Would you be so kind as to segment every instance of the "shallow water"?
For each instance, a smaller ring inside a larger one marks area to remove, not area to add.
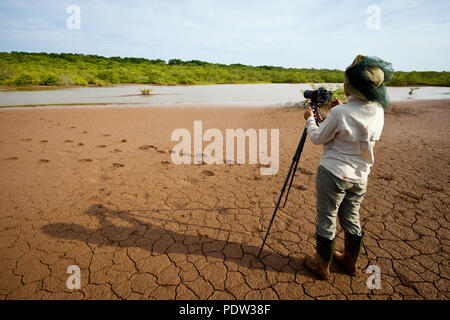
[[[224,84],[222,85],[169,86],[122,85],[113,87],[56,89],[52,90],[40,90],[18,91],[0,90],[0,106],[35,105],[73,104],[137,104],[142,105],[181,104],[213,104],[265,106],[270,105],[277,105],[304,100],[300,90],[311,89],[311,84]],[[409,87],[388,87],[388,93],[392,101],[431,99],[450,99],[450,87],[421,87],[409,96]],[[140,95],[139,89],[148,88],[153,89],[151,96]],[[336,84],[329,84],[332,89]]]

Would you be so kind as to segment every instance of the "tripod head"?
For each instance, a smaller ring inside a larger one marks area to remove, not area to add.
[[[325,120],[325,115],[319,110],[320,108],[317,102],[315,103],[314,104],[311,100],[309,107],[310,106],[313,112],[315,120],[317,125]]]

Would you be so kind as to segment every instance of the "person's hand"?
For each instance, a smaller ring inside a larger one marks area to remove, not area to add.
[[[336,98],[337,99],[332,100],[330,103],[330,109],[336,106],[336,105],[340,105],[343,104],[340,100]]]
[[[308,107],[305,111],[304,116],[304,117],[306,121],[309,117],[313,116],[313,112],[311,108],[312,107]]]

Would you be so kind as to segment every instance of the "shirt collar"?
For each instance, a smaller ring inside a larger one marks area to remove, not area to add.
[[[351,95],[347,97],[348,102],[357,101],[363,101],[363,102],[365,101],[355,96]]]

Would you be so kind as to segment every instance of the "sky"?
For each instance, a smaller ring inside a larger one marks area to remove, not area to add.
[[[344,70],[358,54],[377,56],[392,63],[395,70],[407,71],[418,70],[450,71],[450,0],[370,0],[342,0],[338,1],[322,0],[307,1],[295,0],[145,0],[110,1],[102,0],[38,0],[1,0],[0,5],[0,51],[55,52],[94,54],[104,56],[138,57],[168,60],[174,58],[185,60],[198,60],[226,64],[239,63],[256,66],[265,65],[299,68],[323,68]],[[74,11],[66,12],[72,4],[81,10],[77,16]],[[79,29],[72,26],[79,20]]]

